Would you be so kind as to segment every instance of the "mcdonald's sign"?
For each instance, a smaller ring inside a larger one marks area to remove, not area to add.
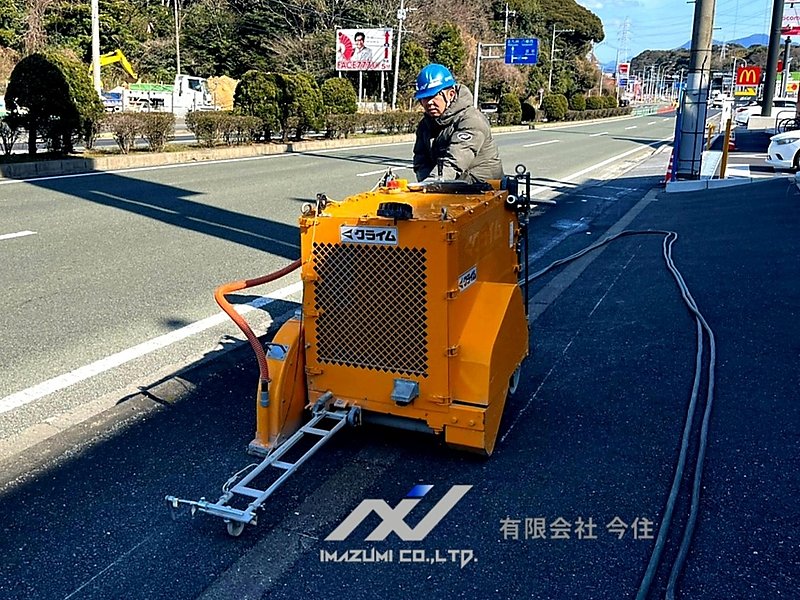
[[[758,86],[761,80],[761,68],[757,66],[742,66],[737,69],[736,86]]]

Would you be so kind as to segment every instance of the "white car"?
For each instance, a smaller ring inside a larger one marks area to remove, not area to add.
[[[768,156],[766,160],[767,164],[776,169],[796,169],[800,168],[800,130],[792,130],[772,136],[770,142],[768,149]]]
[[[796,110],[797,102],[795,98],[775,98],[773,101],[771,117],[793,117]],[[736,125],[747,126],[750,115],[760,115],[762,108],[761,102],[753,102],[747,105],[734,108],[734,121]]]

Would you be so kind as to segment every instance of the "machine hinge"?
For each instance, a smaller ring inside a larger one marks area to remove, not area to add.
[[[454,242],[457,238],[457,231],[447,231],[445,237],[446,242],[450,243]]]
[[[433,399],[435,404],[442,405],[450,405],[451,403],[452,398],[448,396],[433,395],[432,397]]]
[[[458,353],[459,346],[457,345],[453,345],[455,346],[448,347],[446,350],[446,355],[449,357],[453,357],[457,355]]]
[[[458,289],[450,289],[452,290],[447,290],[446,293],[445,298],[448,300],[452,300],[458,297],[459,291]]]
[[[316,367],[306,366],[305,371],[307,375],[312,376],[322,375],[324,371],[321,369]]]

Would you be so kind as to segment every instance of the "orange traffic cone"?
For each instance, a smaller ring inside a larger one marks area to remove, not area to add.
[[[674,154],[674,147],[671,152],[670,157],[669,163],[663,180],[664,181],[660,182],[665,184],[672,181],[673,166]]]

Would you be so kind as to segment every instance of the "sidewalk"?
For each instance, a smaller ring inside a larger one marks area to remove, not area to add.
[[[800,446],[800,403],[796,402],[800,381],[798,366],[800,330],[800,194],[792,179],[778,177],[761,184],[675,194],[654,188],[629,214],[635,215],[626,230],[672,230],[679,234],[672,256],[716,339],[715,391],[711,410],[698,522],[679,591],[684,598],[717,598],[794,597],[800,580],[798,517]],[[554,459],[560,464],[594,464],[618,484],[615,492],[600,486],[596,490],[605,503],[628,507],[662,521],[692,386],[695,356],[695,324],[662,260],[660,235],[626,237],[612,242],[537,320],[533,342],[536,347],[539,414],[551,431],[579,431],[584,448],[562,448]],[[704,373],[689,446],[689,457],[663,565],[654,582],[662,590],[686,522],[693,469],[708,381]],[[581,489],[580,472],[568,471],[563,487]],[[589,244],[581,238],[559,250],[564,255]],[[667,153],[649,159],[664,164]],[[708,342],[706,338],[704,365],[708,366]]]

